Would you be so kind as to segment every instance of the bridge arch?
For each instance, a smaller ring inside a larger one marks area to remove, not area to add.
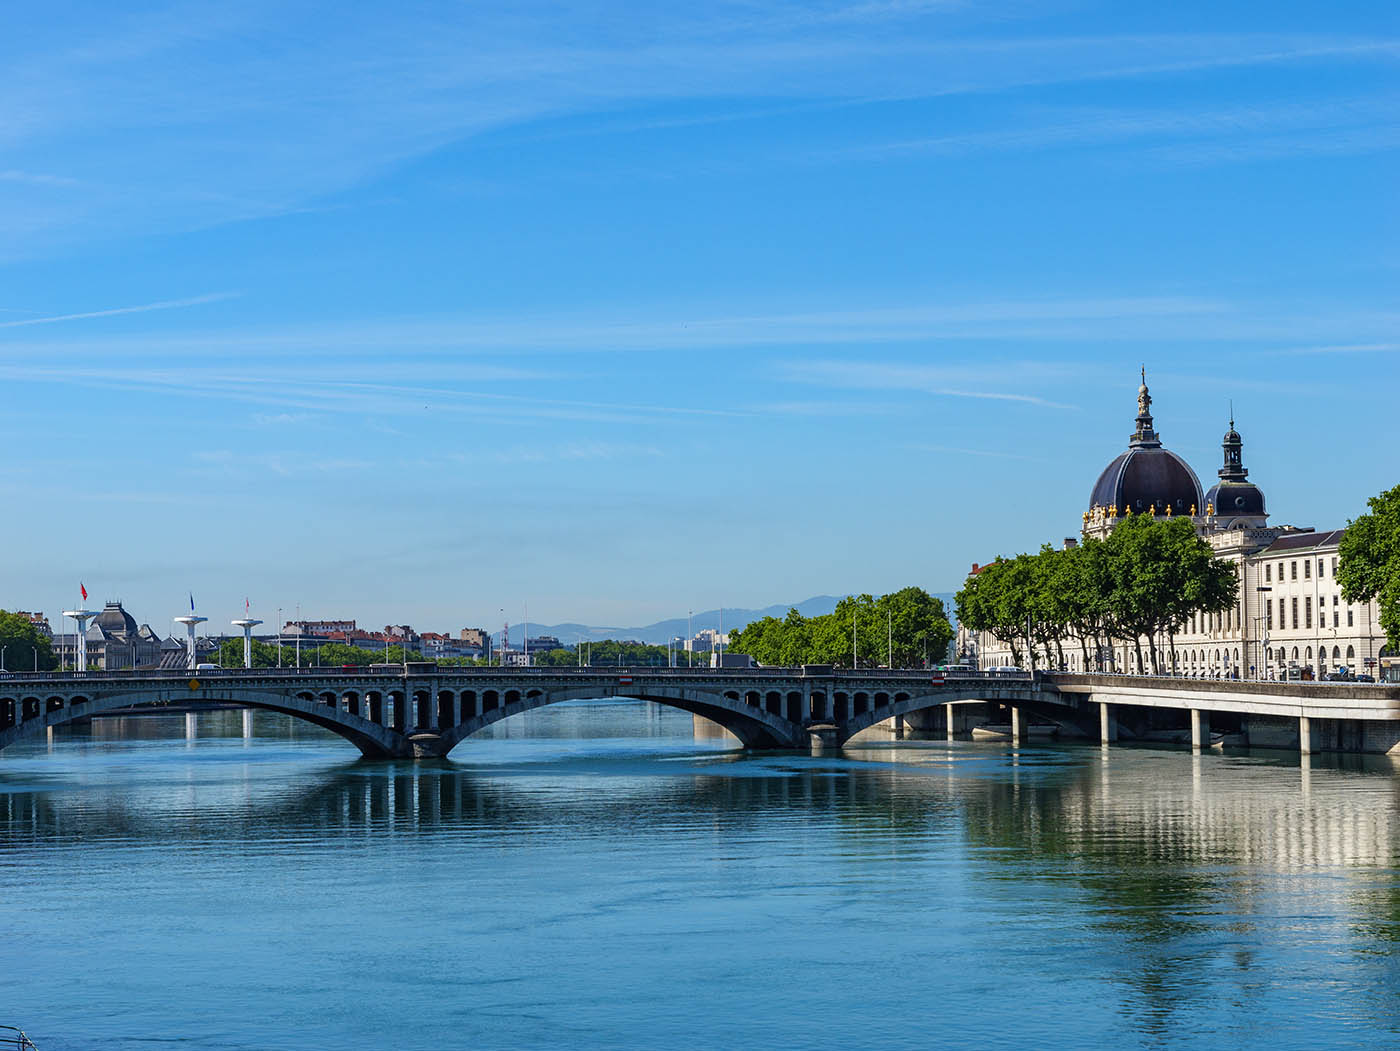
[[[523,696],[517,691],[508,691],[506,703],[484,708],[478,714],[442,732],[437,743],[423,743],[437,754],[446,756],[464,739],[497,722],[525,712],[572,700],[593,700],[618,697],[652,702],[685,711],[714,721],[736,736],[746,748],[775,749],[799,747],[807,741],[807,733],[801,724],[765,710],[763,704],[748,702],[735,691],[720,693],[683,687],[653,686],[622,694],[615,684],[602,683],[550,691],[530,690]]]
[[[859,705],[843,727],[843,743],[860,732],[886,720],[943,705],[975,703],[996,704],[1014,703],[1047,710],[1065,711],[1066,705],[1056,693],[1048,695],[1027,682],[1014,685],[998,684],[990,688],[985,684],[970,684],[965,687],[944,687],[937,691],[919,695],[897,694],[894,700],[883,706],[871,706],[862,710]]]
[[[263,710],[274,711],[307,721],[330,731],[354,744],[364,756],[373,758],[412,757],[413,749],[403,737],[354,713],[343,710],[339,704],[328,705],[313,693],[304,690],[294,695],[247,689],[215,689],[200,693],[199,700],[230,703]],[[48,706],[35,697],[25,697],[36,705],[26,709],[22,722],[0,731],[0,749],[21,741],[39,738],[48,728],[62,726],[79,719],[113,710],[139,706],[155,707],[163,703],[190,701],[190,692],[182,690],[124,692],[90,698],[83,695],[74,697],[57,708],[39,711]]]

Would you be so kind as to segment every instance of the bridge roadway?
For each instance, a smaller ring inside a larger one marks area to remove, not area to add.
[[[464,739],[498,721],[558,702],[619,696],[652,701],[711,719],[736,736],[745,747],[760,749],[809,748],[814,725],[829,743],[840,744],[861,730],[895,716],[948,702],[1023,703],[1044,692],[1025,673],[967,675],[937,683],[928,671],[884,670],[806,674],[800,669],[445,668],[420,672],[410,669],[269,669],[147,673],[113,672],[13,674],[0,678],[0,749],[69,722],[136,705],[162,705],[176,711],[193,702],[222,702],[279,712],[314,723],[346,738],[368,757],[444,757]]]
[[[0,749],[73,721],[135,706],[161,706],[179,712],[193,703],[219,702],[279,712],[314,723],[344,737],[368,757],[443,757],[472,734],[513,715],[569,700],[626,697],[655,702],[711,719],[753,749],[806,749],[817,743],[839,746],[859,732],[891,718],[918,715],[946,705],[944,726],[952,728],[954,705],[1004,705],[1009,711],[1013,739],[1022,737],[1033,715],[1109,742],[1118,738],[1120,712],[1171,708],[1188,718],[1194,745],[1208,746],[1212,711],[1255,719],[1249,742],[1312,750],[1400,751],[1400,686],[1322,683],[1270,683],[1101,675],[1036,675],[1025,673],[970,673],[942,678],[924,670],[879,669],[815,673],[801,669],[431,668],[409,665],[407,669],[263,669],[204,672],[8,674],[0,677]]]

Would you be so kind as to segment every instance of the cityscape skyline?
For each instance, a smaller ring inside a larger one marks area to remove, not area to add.
[[[300,9],[215,11],[177,2],[135,12],[75,1],[58,15],[0,14],[0,53],[12,65],[0,174],[0,361],[10,490],[27,496],[26,559],[6,579],[12,606],[71,609],[79,582],[143,610],[179,609],[191,589],[205,612],[287,609],[431,626],[490,623],[499,608],[543,622],[644,623],[688,608],[759,607],[814,594],[957,589],[969,566],[1073,533],[1097,468],[1131,433],[1131,395],[1145,362],[1163,439],[1209,479],[1231,406],[1275,522],[1339,529],[1394,479],[1385,393],[1397,380],[1395,77],[1400,38],[1393,12],[1252,4],[1131,12],[1109,5],[721,5],[702,12],[661,3],[623,19],[525,6],[347,7],[333,26]]]

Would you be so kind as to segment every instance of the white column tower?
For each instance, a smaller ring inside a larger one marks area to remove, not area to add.
[[[76,647],[77,653],[75,671],[87,671],[87,665],[86,628],[89,620],[99,615],[97,611],[80,610],[64,611],[63,616],[74,619],[77,623]]]
[[[252,628],[263,623],[260,619],[244,618],[231,621],[233,625],[242,628],[244,637],[244,652],[245,668],[249,669],[253,667],[252,661],[251,636]]]
[[[195,670],[197,662],[195,626],[208,620],[204,617],[191,614],[174,618],[175,621],[186,625],[188,634],[187,668],[191,671]]]

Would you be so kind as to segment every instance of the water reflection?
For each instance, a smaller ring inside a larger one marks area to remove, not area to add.
[[[285,1011],[311,1018],[302,1043],[275,1028],[255,1035],[279,1046],[338,1046],[406,1013],[416,1019],[399,1046],[690,1046],[722,1018],[728,1046],[780,1041],[790,1046],[924,1046],[909,1005],[935,1004],[945,1030],[972,1045],[1198,1043],[1262,1038],[1284,1047],[1400,1036],[1393,964],[1400,936],[1399,779],[1391,762],[1348,757],[1228,756],[1096,747],[1014,748],[943,742],[870,744],[835,757],[742,754],[691,735],[689,717],[645,706],[594,705],[507,723],[442,763],[349,763],[340,740],[275,716],[257,719],[245,739],[240,712],[200,715],[188,749],[183,718],[134,720],[126,737],[109,726],[0,758],[0,922],[39,951],[10,983],[29,1027],[80,1047],[108,995],[141,1030],[175,1031],[198,1047],[218,1044],[194,987],[187,1005],[159,995],[204,953],[257,960],[256,976],[223,976],[219,995],[274,996]],[[43,994],[68,973],[80,942],[94,999],[80,1012]],[[456,995],[471,1003],[486,995],[474,960],[519,986],[490,985],[489,1008],[464,1014],[434,989],[442,974],[463,974]],[[127,887],[113,913],[81,897],[55,901],[35,888],[76,884]],[[860,988],[813,1028],[805,989]],[[328,991],[299,977],[343,972],[347,993],[327,1012]],[[251,930],[307,931],[306,940],[272,948]],[[143,964],[135,983],[117,964],[135,950]]]

